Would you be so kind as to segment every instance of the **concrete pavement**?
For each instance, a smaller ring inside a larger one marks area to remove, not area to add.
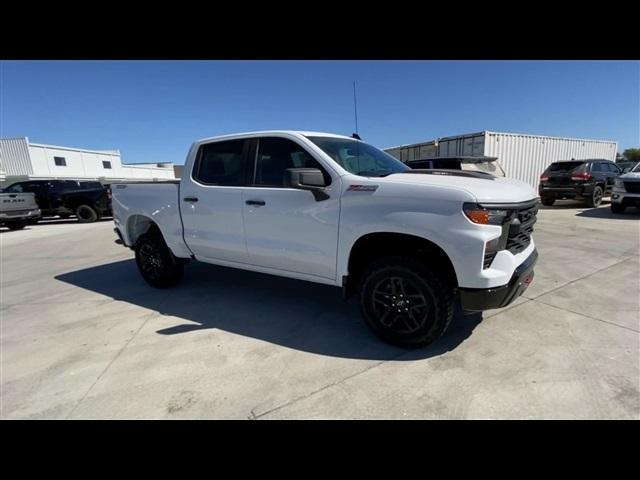
[[[362,323],[355,299],[343,303],[336,288],[199,264],[188,265],[183,283],[168,292],[151,289],[140,278],[129,250],[115,244],[110,220],[85,226],[69,221],[32,226],[22,231],[0,233],[1,262],[0,335],[0,418],[235,418],[239,419],[304,418],[595,418],[638,419],[640,415],[640,213],[632,209],[625,215],[612,215],[607,204],[595,210],[560,201],[558,207],[541,209],[534,236],[540,255],[535,280],[524,296],[505,309],[457,317],[445,339],[423,350],[408,351],[384,345]]]

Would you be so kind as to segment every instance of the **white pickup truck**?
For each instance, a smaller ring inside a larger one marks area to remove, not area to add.
[[[342,287],[345,297],[358,292],[363,317],[372,330],[386,342],[409,347],[430,344],[444,333],[453,317],[454,304],[459,297],[465,310],[476,311],[504,307],[518,297],[531,282],[537,254],[531,235],[538,207],[536,192],[527,184],[482,173],[453,170],[413,170],[388,154],[358,139],[325,133],[290,131],[266,131],[209,138],[192,143],[180,181],[143,184],[120,184],[113,187],[114,226],[120,242],[134,250],[140,273],[150,285],[161,288],[175,285],[182,277],[184,264],[192,260]]]

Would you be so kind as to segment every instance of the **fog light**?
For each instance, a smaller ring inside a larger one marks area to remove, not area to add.
[[[619,198],[619,194],[612,194],[612,199],[617,199]]]

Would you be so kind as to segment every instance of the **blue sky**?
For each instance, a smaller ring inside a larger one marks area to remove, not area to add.
[[[120,149],[124,163],[163,161],[183,162],[190,143],[195,139],[227,133],[267,129],[306,129],[351,134],[354,130],[352,81],[357,81],[359,129],[363,139],[381,148],[484,130],[602,139],[619,141],[619,152],[630,147],[640,147],[640,62],[620,61],[215,61],[1,61],[0,66],[0,137],[28,136],[32,142],[98,149]]]

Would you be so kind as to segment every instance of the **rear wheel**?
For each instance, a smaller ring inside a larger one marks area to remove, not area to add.
[[[586,203],[587,207],[598,207],[602,202],[603,195],[603,191],[602,187],[597,185],[594,188],[591,196],[587,198]]]
[[[86,205],[81,205],[77,207],[76,212],[75,212],[79,223],[91,223],[97,221],[100,217],[96,211],[90,206]]]
[[[6,222],[6,226],[12,231],[24,229],[27,223],[24,219],[20,221],[15,221],[7,223]]]
[[[405,257],[387,257],[374,262],[363,275],[360,291],[361,312],[367,324],[379,338],[389,343],[404,347],[418,347],[427,345],[438,339],[446,330],[453,317],[454,295],[453,287],[449,286],[435,273],[417,259]]]
[[[156,288],[167,288],[175,285],[182,279],[184,271],[184,266],[173,255],[160,234],[157,230],[142,235],[136,243],[135,250],[135,256],[137,265],[142,276],[148,284]]]
[[[555,198],[547,197],[542,197],[541,199],[541,203],[546,206],[552,206],[555,202]]]
[[[622,204],[618,203],[611,203],[611,209],[612,213],[618,213],[620,214],[625,212],[626,211],[626,207]]]

